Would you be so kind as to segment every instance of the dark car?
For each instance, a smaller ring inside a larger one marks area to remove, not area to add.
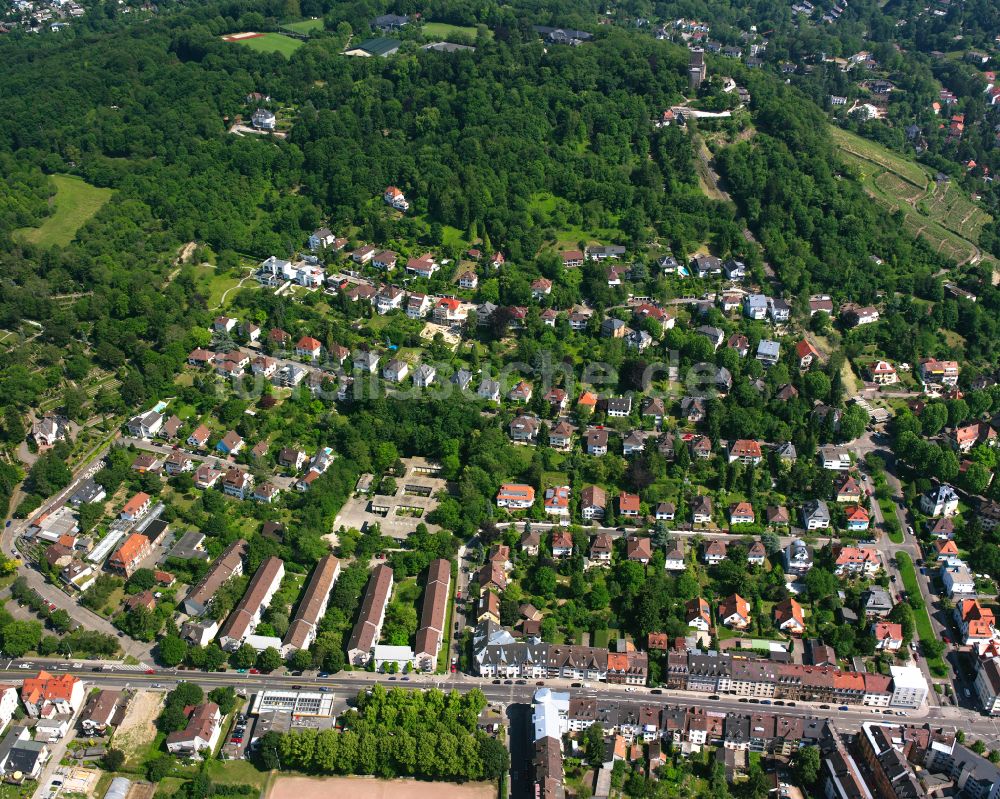
[[[495,680],[492,680],[492,684],[497,685],[501,684],[501,680],[497,679],[493,679]]]
[[[720,700],[720,696],[716,695],[710,695],[708,698],[711,700]]]
[[[526,683],[526,681],[522,679],[518,679],[520,680],[516,680],[515,683],[517,685],[525,685]]]
[[[577,688],[582,687],[582,683],[578,682],[575,682],[571,684],[571,687]]]
[[[509,679],[503,681],[503,684],[508,685],[512,685],[513,683],[513,681]]]
[[[826,710],[830,709],[830,706],[827,704],[823,704],[819,706],[822,709],[826,709]]]
[[[663,693],[662,689],[656,688],[650,691],[651,694],[661,694]]]

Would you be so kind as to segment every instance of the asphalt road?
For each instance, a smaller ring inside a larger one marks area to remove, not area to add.
[[[25,564],[19,570],[19,576],[23,576],[31,587],[45,600],[68,613],[73,622],[90,630],[117,636],[119,632],[108,620],[84,607],[54,584],[48,582],[42,573],[32,564]],[[68,486],[46,501],[31,518],[64,505],[83,481],[93,476],[100,468],[106,449],[102,449],[89,463],[79,469]],[[15,546],[16,539],[27,527],[30,519],[19,520],[15,519],[0,532],[0,549],[7,558],[21,558]],[[122,636],[118,641],[124,652],[142,660],[150,658],[151,646]]]
[[[530,704],[537,688],[536,681],[506,681],[496,684],[491,680],[461,674],[400,676],[396,677],[366,672],[344,672],[322,679],[313,675],[241,674],[235,672],[209,673],[186,670],[156,669],[149,673],[115,665],[103,667],[90,662],[35,658],[30,660],[0,662],[0,674],[8,681],[19,680],[41,668],[54,673],[71,673],[100,687],[170,689],[182,681],[193,682],[209,690],[221,686],[231,686],[249,695],[262,689],[299,687],[309,690],[324,688],[349,698],[377,682],[388,688],[457,690],[463,692],[479,688],[492,704],[507,708],[515,704]],[[797,702],[794,707],[742,702],[735,696],[724,695],[718,700],[710,700],[707,694],[683,691],[663,690],[653,694],[651,689],[596,683],[587,688],[572,688],[570,680],[553,679],[543,681],[547,687],[602,701],[623,701],[650,704],[705,707],[714,710],[743,712],[760,711],[779,712],[788,716],[830,718],[847,730],[866,720],[900,718],[895,711],[885,715],[884,709],[853,707],[843,712],[833,705],[823,708],[819,703]],[[991,747],[1000,744],[1000,718],[993,719],[971,710],[952,707],[925,707],[918,710],[903,710],[905,720],[915,723],[927,723],[962,728],[970,738],[981,738]]]

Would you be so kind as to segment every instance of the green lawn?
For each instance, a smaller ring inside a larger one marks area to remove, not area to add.
[[[78,229],[90,219],[111,197],[113,193],[111,189],[95,187],[78,177],[67,175],[52,175],[51,179],[56,190],[52,203],[52,214],[37,227],[20,229],[14,233],[29,242],[43,246],[66,246],[72,241]]]
[[[267,780],[268,774],[259,770],[249,762],[245,760],[231,760],[225,761],[209,760],[206,765],[207,772],[213,783],[220,784],[247,784],[261,789]]]
[[[267,32],[259,36],[235,41],[235,43],[248,47],[256,52],[269,53],[277,52],[288,58],[304,43],[300,40],[279,33]]]
[[[885,525],[890,541],[896,544],[902,544],[904,540],[903,532],[898,523],[896,512],[895,503],[889,499],[879,499],[878,502],[884,518],[887,520]]]
[[[887,170],[896,174],[916,187],[927,188],[930,177],[920,165],[874,142],[835,126],[831,126],[830,130],[833,140],[840,149],[877,164]]]
[[[324,26],[324,21],[320,18],[313,18],[295,22],[285,23],[279,27],[299,34],[308,35],[316,31],[323,30]]]
[[[460,43],[470,40],[474,41],[477,37],[477,29],[472,26],[459,26],[446,23],[436,22],[429,22],[423,25],[422,32],[425,39],[434,41],[445,40],[456,40]],[[487,37],[492,38],[492,32],[489,32]]]
[[[912,560],[906,552],[896,552],[896,559],[904,587],[909,597],[922,598]],[[913,609],[914,622],[917,634],[921,640],[932,641],[938,640],[935,634],[926,608],[921,601],[920,609]],[[934,658],[927,658],[927,662],[932,674],[936,676],[947,676],[947,667],[940,657]]]

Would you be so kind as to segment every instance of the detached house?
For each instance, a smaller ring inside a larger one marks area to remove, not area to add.
[[[514,418],[510,424],[510,435],[512,440],[516,442],[531,443],[536,440],[540,423],[536,417],[527,415],[522,415]]]
[[[585,439],[586,452],[591,455],[600,456],[606,455],[608,451],[608,430],[602,430],[594,429],[587,432]]]
[[[873,634],[876,640],[875,648],[879,651],[886,651],[895,652],[900,650],[903,645],[903,636],[901,624],[881,621],[873,624],[872,629]]]
[[[390,186],[386,188],[383,196],[385,203],[398,210],[405,211],[409,209],[409,203],[406,199],[404,193],[398,188],[394,186]]]
[[[613,539],[606,533],[599,533],[592,541],[590,550],[588,567],[597,566],[610,566],[613,552]]]
[[[549,487],[545,492],[544,503],[544,509],[546,514],[561,517],[569,517],[570,486],[564,486]]]
[[[751,619],[749,603],[738,594],[733,594],[720,601],[718,608],[718,618],[723,625],[732,629],[743,630],[750,626]]]
[[[712,521],[712,515],[713,511],[711,499],[707,496],[703,495],[699,495],[693,499],[691,503],[692,521],[695,524],[710,524]]]
[[[842,546],[837,550],[834,565],[834,573],[839,576],[846,575],[858,575],[871,576],[875,574],[881,566],[878,551],[870,547],[860,547]]]
[[[665,558],[665,569],[668,571],[673,571],[677,572],[684,571],[686,567],[684,557],[684,548],[682,540],[679,539],[667,544]]]
[[[685,616],[687,625],[692,628],[704,632],[710,632],[711,628],[711,618],[710,607],[707,601],[701,597],[697,597],[688,601],[685,605]]]
[[[554,557],[561,558],[573,556],[573,540],[572,536],[568,531],[556,529],[552,534],[552,553]]]
[[[805,631],[804,616],[802,606],[794,598],[790,597],[774,605],[773,611],[775,626],[781,631],[793,636],[801,636]]]
[[[757,540],[752,543],[747,552],[747,561],[748,565],[763,566],[766,559],[766,549],[761,541]]]
[[[870,520],[869,514],[863,506],[857,505],[850,505],[845,508],[845,517],[848,530],[856,532],[864,531],[869,528]]]
[[[730,516],[730,525],[745,524],[753,524],[755,520],[755,514],[752,505],[748,502],[741,502],[731,505],[729,510]]]
[[[535,499],[535,491],[532,486],[524,484],[514,484],[506,483],[501,486],[496,499],[497,506],[501,508],[506,508],[510,510],[523,510],[532,507]]]
[[[888,361],[878,360],[869,364],[866,369],[867,375],[870,381],[879,385],[890,385],[898,382],[898,377],[897,370]]]
[[[651,557],[651,543],[649,538],[632,535],[626,539],[626,556],[628,560],[638,562],[647,565]]]
[[[957,513],[958,505],[958,495],[950,485],[942,483],[921,496],[920,505],[922,512],[931,517],[948,517],[953,516]]]
[[[703,558],[706,564],[710,566],[716,565],[726,558],[727,554],[727,546],[725,541],[717,540],[710,540],[704,545],[703,552]]]
[[[581,498],[580,509],[582,518],[586,520],[603,519],[605,515],[605,510],[607,505],[606,492],[600,486],[592,485],[584,488],[581,493]]]
[[[218,705],[213,702],[207,702],[190,709],[188,716],[188,723],[184,730],[172,732],[167,735],[165,742],[168,752],[196,758],[202,751],[213,752],[221,734],[222,715]]]
[[[848,475],[841,479],[835,487],[835,495],[837,503],[858,502],[862,498],[863,492],[856,480],[852,476]]]
[[[978,444],[984,444],[996,447],[998,439],[997,431],[988,423],[978,422],[973,424],[956,427],[947,433],[948,440],[954,449],[964,453],[969,451]]]
[[[805,502],[802,507],[802,524],[808,530],[828,529],[830,526],[830,513],[825,501],[814,499]]]
[[[320,342],[314,338],[308,336],[304,336],[296,343],[295,354],[300,357],[305,357],[314,361],[319,359],[322,350],[322,346]]]
[[[763,457],[762,450],[759,442],[752,440],[737,440],[732,443],[729,450],[728,459],[730,463],[738,460],[742,463],[748,465],[756,465],[760,463]]]
[[[796,356],[799,362],[799,367],[804,370],[809,368],[814,361],[819,361],[820,357],[819,353],[808,340],[802,339],[796,346]]]
[[[619,515],[629,518],[637,518],[640,514],[640,497],[636,494],[632,494],[622,491],[618,496]]]

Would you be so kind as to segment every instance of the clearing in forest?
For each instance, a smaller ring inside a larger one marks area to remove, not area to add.
[[[477,29],[472,26],[462,26],[439,22],[429,22],[424,24],[421,30],[424,38],[429,41],[455,41],[462,43],[469,41],[475,42],[477,35]],[[492,31],[488,31],[487,37],[492,38]]]
[[[320,18],[312,18],[299,21],[285,23],[280,26],[283,29],[307,36],[316,31],[321,31],[324,27],[324,21]]]
[[[44,246],[66,246],[72,241],[79,228],[95,215],[114,193],[112,189],[96,187],[76,176],[55,174],[49,177],[57,191],[50,201],[52,212],[38,227],[24,228],[14,232],[16,236],[28,242]]]
[[[270,32],[263,33],[253,32],[242,32],[227,35],[222,37],[224,41],[237,43],[246,46],[255,51],[263,53],[277,52],[288,58],[302,45],[302,41],[280,33]]]

